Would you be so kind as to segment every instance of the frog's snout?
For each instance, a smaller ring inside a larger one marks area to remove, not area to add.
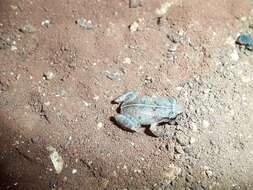
[[[185,110],[183,105],[182,104],[178,104],[175,106],[175,110],[174,110],[176,114],[180,114],[184,112],[184,110]]]

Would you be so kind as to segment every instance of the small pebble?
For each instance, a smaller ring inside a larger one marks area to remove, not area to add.
[[[33,25],[29,24],[26,25],[18,30],[21,32],[24,33],[33,33],[37,31],[37,30]]]
[[[194,144],[196,141],[197,140],[193,137],[191,137],[189,142],[190,144]]]
[[[141,6],[141,0],[129,0],[129,7],[132,8],[136,8],[140,6]]]
[[[239,56],[236,49],[234,49],[230,56],[233,62],[234,61],[238,61],[240,57]]]
[[[178,145],[175,146],[175,151],[180,154],[184,154],[184,150],[183,150],[182,146]]]
[[[47,72],[46,72],[42,75],[44,76],[46,80],[52,80],[55,76],[53,72],[49,71]]]
[[[91,20],[87,20],[83,18],[79,18],[81,19],[76,20],[76,24],[77,24],[81,27],[87,30],[92,30],[94,27]]]
[[[176,139],[179,144],[183,146],[187,145],[189,142],[189,137],[182,132],[177,132],[176,135]]]
[[[204,119],[202,123],[203,127],[204,128],[208,128],[210,125],[209,121],[205,120]]]
[[[166,167],[166,171],[163,172],[163,177],[168,180],[171,181],[175,180],[179,175],[182,171],[182,169],[172,164],[167,168]]]
[[[204,172],[206,173],[206,174],[209,178],[213,176],[213,172],[209,170],[208,170]]]
[[[77,173],[77,169],[73,169],[72,172],[72,174],[76,174]]]
[[[41,25],[47,28],[49,28],[51,25],[51,21],[47,19],[43,21],[42,20]]]
[[[103,124],[104,123],[100,122],[97,124],[97,128],[100,129],[103,127]]]
[[[112,71],[106,71],[105,74],[106,72],[106,77],[112,80],[119,81],[121,80],[120,75],[122,75],[118,72],[116,71],[110,72]]]
[[[132,61],[131,60],[129,57],[125,57],[123,61],[123,64],[131,64]]]
[[[136,21],[132,23],[129,27],[129,28],[131,32],[135,32],[138,31],[139,27],[138,21],[137,23]]]
[[[13,45],[11,47],[11,51],[16,51],[17,49],[17,47]]]
[[[163,3],[160,7],[161,8],[156,9],[155,12],[158,17],[161,17],[165,15],[165,13],[166,15],[168,11],[171,6],[171,3],[167,2]]]

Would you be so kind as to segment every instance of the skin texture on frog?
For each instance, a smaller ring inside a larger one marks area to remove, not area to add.
[[[137,92],[129,91],[118,97],[113,101],[120,104],[120,114],[118,114],[114,117],[116,122],[121,126],[132,131],[138,132],[142,125],[149,126],[151,131],[156,129],[157,125],[168,122],[176,118],[177,115],[182,113],[184,110],[183,106],[177,103],[176,99],[172,98],[158,97],[143,96],[139,96]]]

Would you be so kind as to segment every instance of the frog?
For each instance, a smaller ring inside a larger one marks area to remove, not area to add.
[[[150,96],[140,96],[138,92],[134,91],[127,91],[115,99],[114,98],[113,103],[120,104],[120,109],[118,114],[114,116],[114,119],[118,125],[130,131],[135,132],[140,132],[141,126],[148,126],[150,131],[155,131],[158,126],[162,124],[168,123],[176,118],[180,114],[184,113],[184,108],[182,104],[178,103],[176,99],[172,97]]]

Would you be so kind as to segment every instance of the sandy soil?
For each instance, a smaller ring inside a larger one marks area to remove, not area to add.
[[[194,0],[169,0],[170,6],[162,15],[157,15],[157,10],[167,4],[164,0],[144,0],[134,8],[129,8],[129,0],[98,0],[94,1],[82,0],[62,0],[55,2],[48,0],[34,0],[28,1],[0,0],[0,172],[0,189],[52,189],[56,190],[87,189],[171,189],[204,190],[208,189],[249,190],[253,189],[253,122],[252,114],[253,108],[253,53],[235,44],[237,36],[241,33],[253,34],[253,12],[252,1],[244,0],[214,0],[210,1]],[[127,90],[135,90],[144,95],[174,96],[185,105],[185,113],[178,117],[174,124],[161,126],[157,132],[160,137],[156,138],[145,132],[132,133],[117,126],[110,118],[116,114],[117,105],[113,105],[110,101]],[[49,146],[54,147],[64,161],[63,170],[57,174],[50,158]],[[89,20],[90,27],[81,27],[79,21],[82,18]]]

